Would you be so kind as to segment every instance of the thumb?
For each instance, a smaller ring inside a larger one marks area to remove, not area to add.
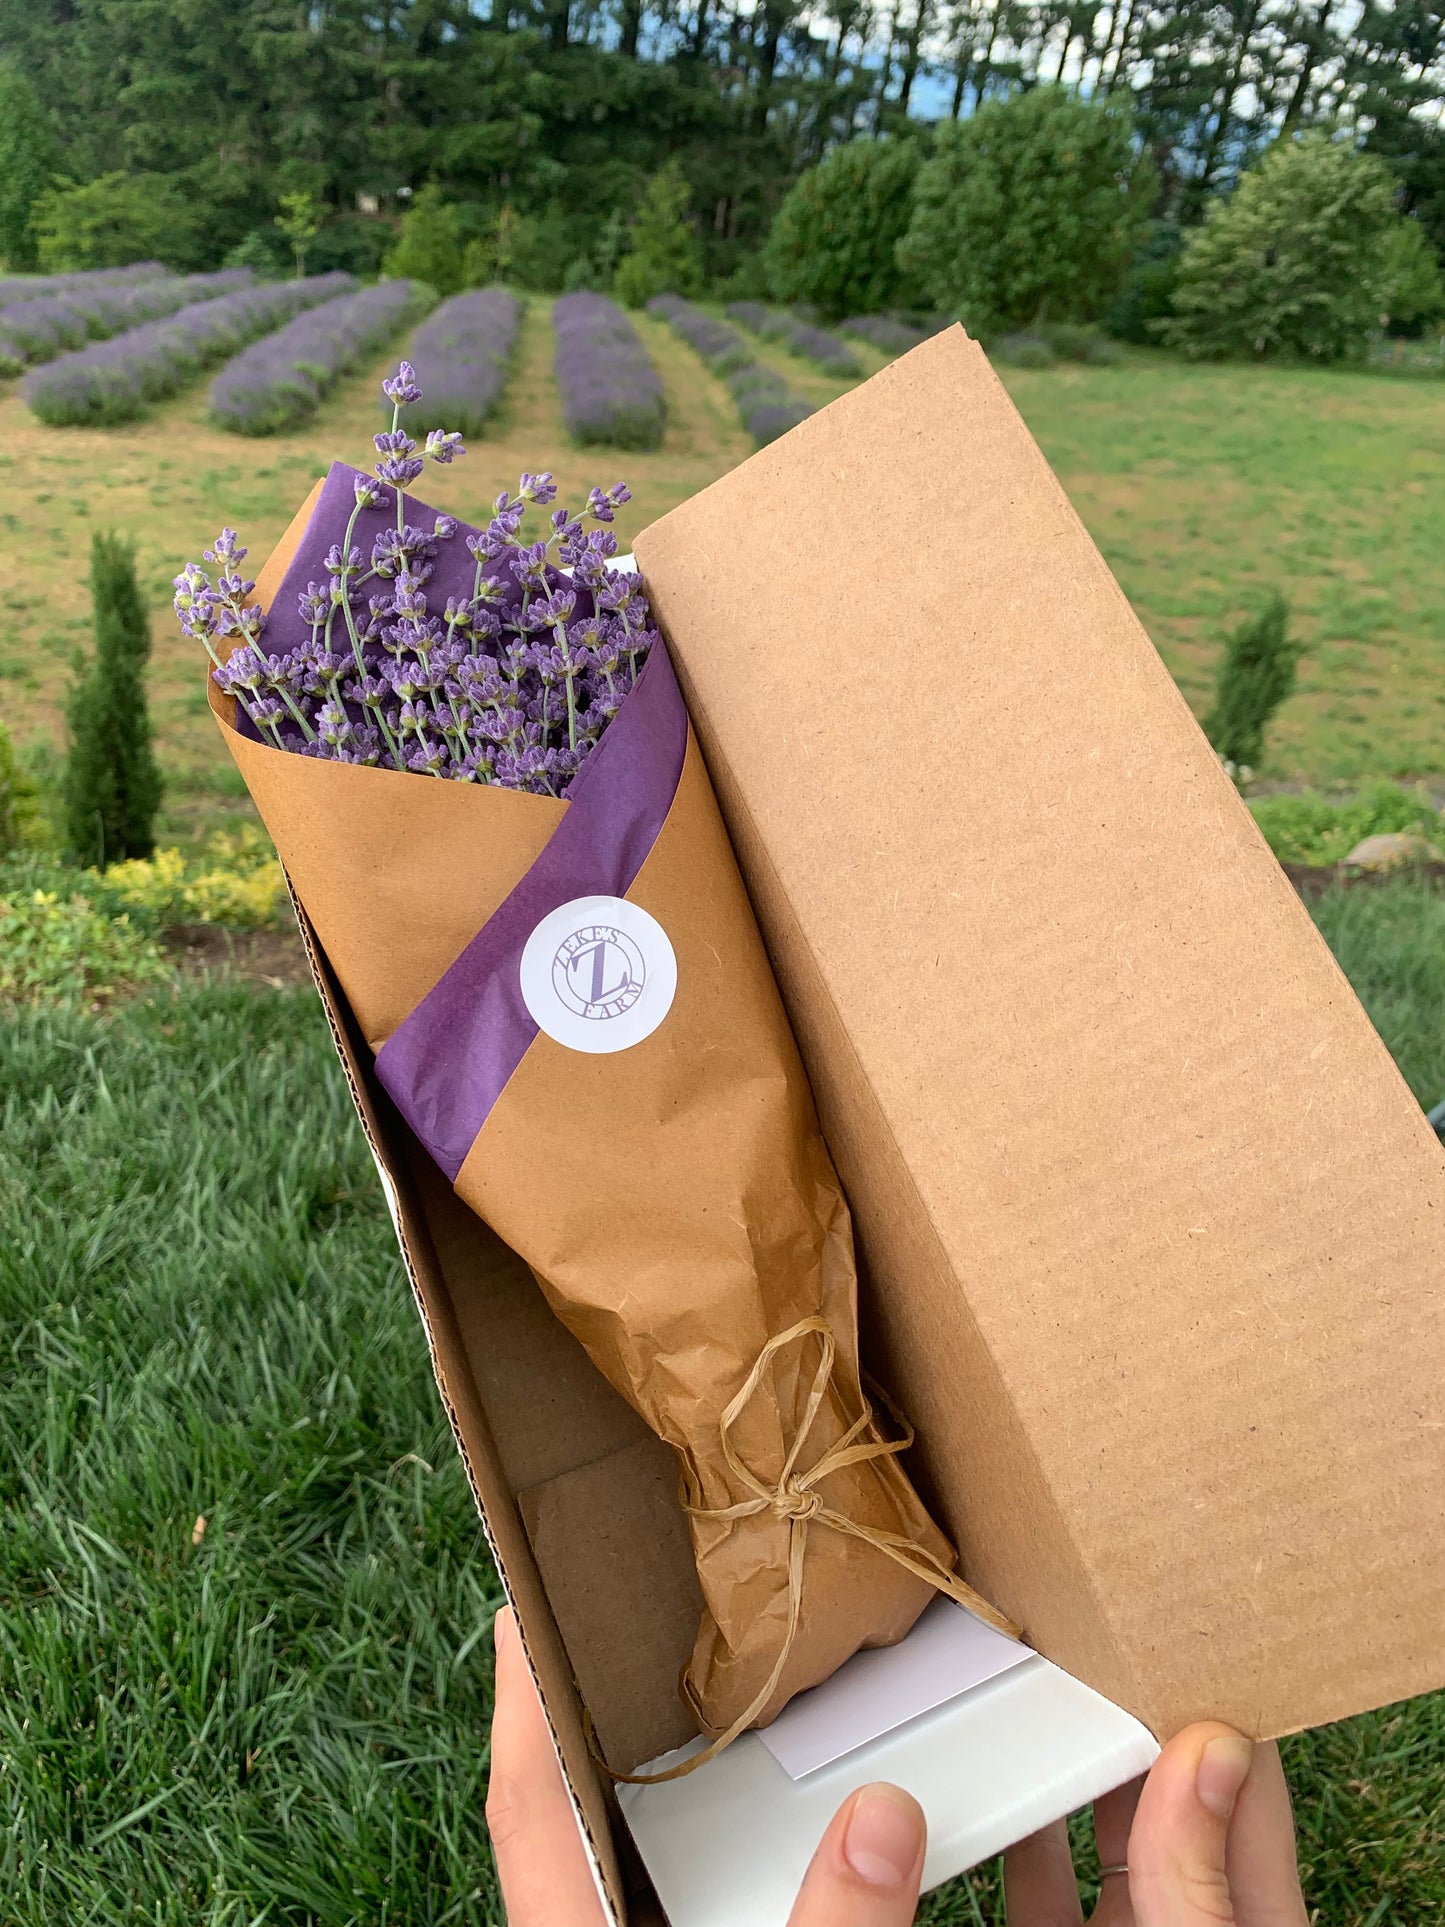
[[[926,1822],[917,1801],[897,1786],[882,1783],[862,1788],[845,1802],[827,1829],[812,1860],[789,1919],[789,1927],[909,1927],[917,1905],[926,1841]]]
[[[1230,1819],[1251,1765],[1253,1748],[1247,1738],[1216,1722],[1190,1726],[1168,1743],[1144,1783],[1129,1839],[1129,1891],[1138,1927],[1232,1927],[1236,1920],[1227,1874],[1226,1850]]]

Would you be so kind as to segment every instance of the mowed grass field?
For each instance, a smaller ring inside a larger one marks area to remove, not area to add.
[[[1207,711],[1222,635],[1273,586],[1290,596],[1307,650],[1296,693],[1274,729],[1265,773],[1276,780],[1334,785],[1378,775],[1445,777],[1445,386],[1355,372],[1191,366],[1137,353],[1113,367],[1000,372],[1196,712]],[[155,705],[174,807],[228,779],[193,657],[168,614],[170,576],[229,521],[262,560],[312,480],[336,456],[363,461],[379,417],[378,382],[396,353],[345,379],[302,432],[250,442],[208,425],[204,383],[141,423],[114,430],[48,429],[33,420],[11,387],[0,395],[0,472],[9,480],[0,525],[0,712],[20,740],[58,739],[62,692],[88,615],[84,576],[90,529],[112,527],[136,537],[156,615]],[[494,427],[452,471],[428,473],[428,499],[472,519],[524,468],[553,467],[567,492],[623,476],[636,495],[618,530],[624,539],[748,455],[727,389],[658,320],[637,318],[665,381],[670,421],[662,449],[650,454],[575,449],[566,441],[553,374],[548,303],[532,298],[507,399]],[[814,401],[830,400],[846,388],[772,344],[757,352]],[[860,344],[859,359],[871,373],[883,358]]]
[[[500,1594],[439,1404],[383,1202],[313,994],[213,984],[130,1004],[102,1023],[80,1013],[29,1013],[0,1023],[0,1324],[6,1348],[0,1404],[0,1922],[16,1927],[473,1927],[503,1919],[482,1823],[491,1683],[490,1622]],[[1429,1927],[1445,1914],[1445,1694],[1324,1729],[1286,1743],[1311,1918],[1323,1927]],[[1409,880],[1322,897],[1315,915],[1417,1091],[1445,1088],[1445,897]],[[930,1896],[920,1917],[934,1927],[998,1927],[1003,1915],[993,1866]],[[1080,1867],[1097,1866],[1081,1819]]]

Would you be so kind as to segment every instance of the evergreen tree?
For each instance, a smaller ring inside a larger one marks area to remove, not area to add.
[[[154,757],[144,679],[151,646],[148,616],[137,582],[133,547],[113,535],[93,535],[90,580],[93,608],[94,653],[88,666],[80,663],[69,706],[70,746],[64,773],[63,800],[67,851],[72,860],[94,866],[152,854],[154,847],[153,822],[162,794],[162,779]]]
[[[1261,758],[1265,732],[1275,713],[1293,691],[1300,647],[1289,634],[1289,605],[1277,591],[1255,617],[1246,620],[1228,637],[1218,673],[1214,708],[1204,722],[1205,731],[1220,757],[1239,768],[1257,769]]]
[[[0,258],[8,271],[30,271],[38,264],[32,218],[35,205],[54,177],[58,149],[33,82],[14,62],[0,63]]]
[[[630,307],[640,307],[658,293],[692,294],[699,290],[702,280],[702,258],[698,241],[687,219],[691,191],[675,159],[650,179],[631,232],[629,249],[617,266],[613,292]]]
[[[467,285],[466,243],[460,210],[448,202],[442,187],[430,182],[416,194],[402,222],[398,241],[385,260],[386,273],[394,277],[416,279],[429,285],[445,298],[455,294]]]

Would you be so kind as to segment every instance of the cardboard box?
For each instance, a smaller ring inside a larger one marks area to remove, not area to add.
[[[955,329],[908,355],[645,532],[636,546],[781,984],[855,1218],[865,1278],[865,1355],[918,1427],[911,1468],[977,1586],[1020,1622],[1042,1657],[783,1792],[759,1765],[754,1735],[688,1781],[625,1798],[676,1927],[783,1922],[789,1886],[841,1794],[890,1764],[929,1781],[937,1879],[1146,1765],[1155,1736],[1207,1714],[1270,1736],[1445,1684],[1445,1155],[981,352]],[[670,1459],[552,1317],[524,1269],[460,1203],[380,1095],[344,1000],[319,955],[317,976],[386,1187],[443,1393],[548,1712],[609,1915],[654,1918],[656,1905],[587,1752],[578,1688],[610,1753],[648,1760],[684,1743],[692,1730],[673,1690],[698,1610]],[[987,1743],[998,1768],[969,1786],[966,1764]],[[739,1826],[755,1824],[769,1851],[738,1854]]]

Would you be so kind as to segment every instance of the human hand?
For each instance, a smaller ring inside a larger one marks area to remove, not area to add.
[[[1099,1799],[1093,1813],[1100,1866],[1121,1869],[1105,1876],[1091,1927],[1306,1927],[1307,1915],[1299,1883],[1291,1805],[1276,1745],[1252,1743],[1222,1724],[1204,1723],[1188,1727],[1166,1745],[1147,1777]],[[1063,1821],[1013,1846],[1004,1857],[1009,1927],[1080,1927],[1084,1921]]]
[[[496,1682],[487,1819],[510,1927],[604,1927],[605,1917],[509,1607],[495,1619]],[[925,1822],[917,1802],[896,1787],[882,1785],[862,1789],[846,1800],[820,1842],[790,1918],[789,1927],[908,1927],[916,1909],[924,1854]]]
[[[1289,1796],[1274,1746],[1254,1747],[1222,1725],[1191,1726],[1168,1744],[1146,1779],[1097,1801],[1094,1824],[1102,1864],[1130,1867],[1105,1879],[1093,1927],[1305,1927],[1306,1915],[1298,1881]],[[510,1927],[604,1927],[605,1916],[509,1608],[496,1621],[496,1693],[487,1817]],[[917,1905],[926,1837],[923,1813],[908,1793],[879,1784],[850,1795],[825,1831],[790,1915],[789,1927],[909,1927]],[[1081,1927],[1083,1916],[1062,1821],[1011,1848],[1004,1860],[1010,1927]]]

